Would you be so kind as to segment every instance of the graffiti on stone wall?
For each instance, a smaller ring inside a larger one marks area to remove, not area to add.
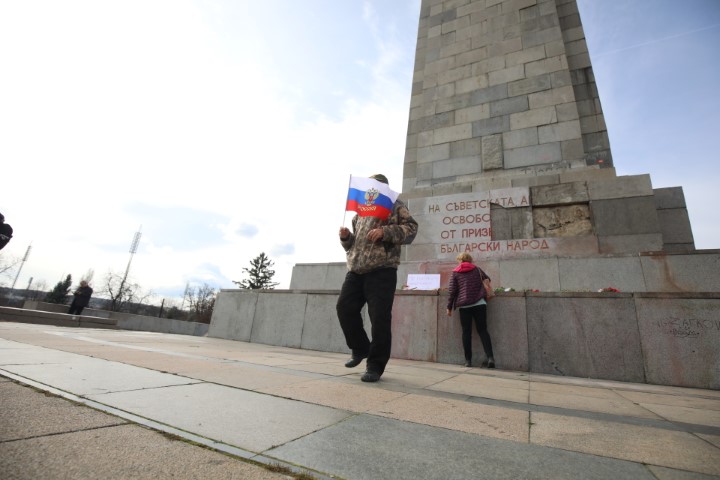
[[[670,318],[657,321],[657,325],[660,330],[667,335],[682,338],[697,338],[710,331],[720,331],[720,320],[696,319],[685,319],[670,317]]]

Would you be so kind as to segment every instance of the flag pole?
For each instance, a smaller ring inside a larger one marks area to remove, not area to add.
[[[343,220],[341,225],[344,227],[345,225],[346,216],[347,208],[347,196],[346,199],[346,207],[344,207],[344,211]],[[348,188],[348,195],[349,193],[350,186],[351,184],[352,175],[351,173],[349,177]]]

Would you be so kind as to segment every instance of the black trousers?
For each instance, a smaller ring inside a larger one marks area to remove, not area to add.
[[[367,356],[367,370],[382,374],[390,357],[392,336],[391,331],[392,310],[397,280],[397,270],[393,268],[383,268],[364,274],[359,274],[348,272],[343,283],[336,307],[338,318],[348,346],[352,351],[354,356]],[[363,326],[361,311],[366,303],[371,324],[371,342]]]
[[[487,330],[487,323],[486,319],[487,313],[487,305],[477,305],[472,307],[459,308],[462,331],[462,339],[465,357],[466,360],[472,361],[472,321],[475,320],[476,328],[479,334],[486,356],[489,358],[493,357],[493,353],[491,339]]]
[[[84,308],[84,306],[78,305],[73,301],[70,306],[69,311],[68,309],[68,314],[72,314],[81,315],[81,313]]]

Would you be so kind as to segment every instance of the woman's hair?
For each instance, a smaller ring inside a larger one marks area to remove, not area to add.
[[[473,261],[472,257],[469,253],[465,252],[459,254],[456,258],[457,261],[462,262],[467,262],[472,263]]]

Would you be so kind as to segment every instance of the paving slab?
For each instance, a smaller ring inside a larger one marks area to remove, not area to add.
[[[218,441],[239,447],[249,451],[259,453],[333,424],[349,416],[348,412],[213,384],[197,384],[153,389],[93,395],[88,398],[113,407]]]
[[[643,402],[642,407],[653,412],[659,416],[673,422],[703,425],[720,428],[720,411],[716,410],[664,405],[647,404]]]
[[[79,395],[85,395],[126,390],[155,388],[167,386],[195,383],[196,380],[162,373],[150,370],[70,353],[58,352],[52,356],[52,362],[43,361],[45,351],[40,351],[41,361],[34,364],[12,365],[3,365],[3,369],[8,371],[50,386]],[[38,351],[36,347],[22,351],[25,356],[32,355],[31,351]]]
[[[529,398],[528,385],[527,381],[498,378],[480,376],[476,375],[460,375],[429,387],[432,390],[449,392],[479,397],[522,403],[527,403]]]
[[[698,433],[697,436],[705,440],[709,443],[716,446],[716,447],[720,447],[720,435],[711,435]]]
[[[122,419],[110,416],[38,391],[35,395],[28,394],[28,387],[22,386],[10,381],[0,382],[0,438],[0,442],[5,442],[66,432],[68,428],[68,424],[72,425],[73,430],[86,430],[129,423]],[[17,415],[20,411],[35,412],[42,412],[42,416],[26,415]]]
[[[58,434],[10,442],[0,443],[0,468],[4,479],[85,479],[90,480],[105,479],[120,480],[133,479],[186,478],[280,480],[289,477],[270,472],[258,466],[236,460],[221,453],[196,447],[186,443],[168,438],[159,433],[133,425],[122,425],[109,428]]]
[[[708,391],[695,391],[695,395],[666,394],[617,390],[618,394],[634,402],[641,404],[647,404],[662,405],[695,408],[720,411],[720,397],[711,397],[707,396]]]
[[[530,403],[537,405],[541,405],[558,407],[593,412],[630,416],[638,418],[661,418],[647,409],[632,402],[616,394],[611,398],[601,398],[569,393],[556,393],[544,391],[530,391]]]
[[[404,421],[427,425],[485,436],[504,439],[524,443],[528,442],[529,424],[529,412],[520,410],[486,405],[444,398],[439,398],[416,395],[407,395],[387,403],[380,408],[368,412],[376,415]]]
[[[293,371],[283,370],[279,371],[271,367],[266,367],[262,365],[227,363],[225,364],[205,364],[187,368],[180,368],[176,373],[188,377],[229,386],[251,390],[257,390],[275,386],[306,382],[318,378],[325,377],[324,375],[311,372]]]
[[[718,477],[703,474],[678,470],[655,466],[648,466],[648,469],[655,475],[658,480],[714,480]]]
[[[530,435],[531,443],[556,448],[570,450],[614,458],[713,475],[720,475],[720,456],[717,449],[695,435],[685,432],[589,419],[568,417],[544,413],[532,413],[531,418],[532,426]]]
[[[271,450],[267,454],[320,471],[334,472],[341,478],[361,480],[406,480],[429,479],[465,480],[471,478],[490,478],[498,480],[537,479],[576,480],[580,478],[587,480],[656,480],[644,466],[635,463],[507,441],[369,415],[359,415],[316,433]]]
[[[392,401],[406,395],[406,393],[366,388],[357,381],[348,382],[317,380],[259,389],[258,391],[267,394],[334,408],[351,412],[361,413],[380,408]]]

